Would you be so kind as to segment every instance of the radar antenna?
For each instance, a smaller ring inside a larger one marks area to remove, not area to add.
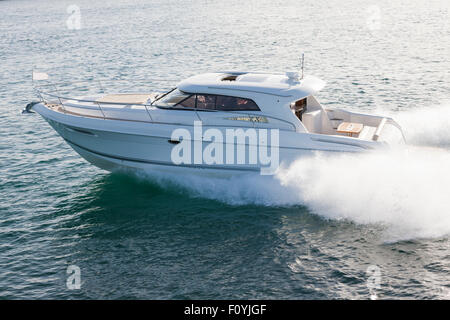
[[[301,81],[304,77],[304,53],[302,53],[301,62]]]

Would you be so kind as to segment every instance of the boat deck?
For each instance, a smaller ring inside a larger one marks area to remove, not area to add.
[[[96,100],[96,102],[103,103],[114,103],[135,104],[149,104],[152,99],[154,99],[155,95],[153,94],[108,94]]]

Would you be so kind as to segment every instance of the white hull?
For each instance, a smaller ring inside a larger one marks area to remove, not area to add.
[[[33,109],[41,115],[75,151],[92,164],[107,171],[130,170],[137,170],[176,173],[190,173],[202,175],[223,176],[251,173],[260,174],[260,166],[253,164],[225,164],[221,165],[195,164],[174,164],[171,159],[171,153],[174,145],[169,142],[173,130],[177,129],[180,125],[160,124],[115,120],[107,120],[74,116],[55,111],[41,103],[35,105]],[[356,143],[345,137],[341,137],[341,143],[333,142],[324,142],[313,140],[317,135],[280,131],[279,165],[287,165],[298,158],[310,156],[316,151],[339,152],[355,152],[366,151],[369,147]]]
[[[188,167],[159,163],[157,164],[149,162],[141,162],[130,160],[124,160],[101,155],[76,146],[70,143],[68,143],[79,155],[92,164],[102,169],[112,172],[137,172],[141,171],[146,173],[179,174],[190,174],[204,176],[223,178],[234,175],[247,174],[252,174],[257,173],[257,171],[235,170],[227,170],[210,168]]]

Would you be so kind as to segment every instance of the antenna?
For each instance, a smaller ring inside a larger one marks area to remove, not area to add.
[[[305,78],[304,77],[304,53],[302,53],[301,62],[301,79]]]

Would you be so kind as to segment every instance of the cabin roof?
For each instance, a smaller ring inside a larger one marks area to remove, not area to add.
[[[206,73],[193,76],[182,81],[178,84],[178,88],[183,91],[191,93],[206,93],[214,90],[227,92],[230,94],[229,90],[251,92],[255,93],[272,95],[280,97],[290,97],[299,98],[311,95],[315,92],[320,90],[324,87],[325,82],[315,77],[308,76],[303,79],[299,80],[297,73],[275,73],[245,72],[225,71],[223,72]]]

